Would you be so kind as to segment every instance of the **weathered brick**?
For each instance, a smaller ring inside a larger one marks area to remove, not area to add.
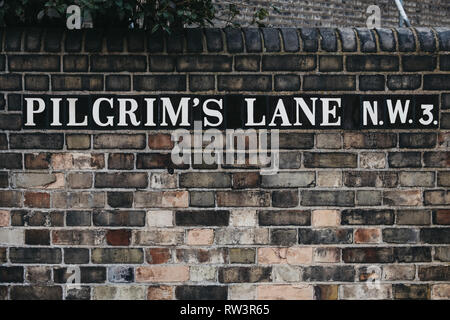
[[[94,211],[93,216],[93,221],[95,226],[105,226],[114,227],[123,226],[127,226],[134,227],[132,226],[140,227],[145,226],[145,211],[136,211],[118,210],[116,211]]]
[[[349,263],[385,263],[394,262],[394,255],[393,248],[369,247],[364,248],[344,248],[342,252],[342,257],[344,262]]]
[[[134,195],[135,207],[139,208],[152,207],[160,207],[165,208],[169,207],[182,208],[187,208],[189,205],[189,193],[186,191],[166,191],[162,192],[136,192]]]
[[[218,75],[218,90],[221,91],[270,91],[272,88],[272,77],[268,75]],[[167,88],[164,89],[167,90]]]
[[[10,149],[47,149],[51,150],[62,149],[64,145],[64,138],[63,134],[53,133],[36,133],[32,134],[22,133],[15,134],[10,134]]]
[[[52,243],[59,245],[100,245],[104,244],[105,236],[105,232],[101,230],[91,230],[87,229],[83,230],[72,229],[70,230],[54,230],[52,233]]]
[[[310,168],[353,168],[357,167],[357,155],[350,153],[304,153],[304,163],[305,167]]]
[[[391,90],[395,91],[396,90],[416,90],[420,88],[421,87],[422,79],[420,75],[389,75],[387,79],[387,87]]]
[[[186,91],[186,75],[133,75],[133,86],[136,91]]]
[[[22,169],[22,154],[16,153],[0,153],[0,168],[5,169]]]
[[[184,229],[155,229],[151,231],[139,231],[134,234],[134,244],[141,245],[152,245],[150,246],[159,245],[173,245],[182,244],[184,241]]]
[[[312,187],[315,183],[315,177],[314,172],[283,172],[275,175],[265,175],[261,177],[261,183],[262,187],[275,188],[280,188],[285,187],[283,188]]]
[[[10,55],[8,58],[9,70],[14,71],[46,71],[51,72],[60,71],[60,57],[56,55]]]
[[[353,234],[352,229],[298,229],[299,244],[347,244],[352,243],[353,239]]]
[[[349,282],[353,282],[355,278],[355,270],[353,266],[313,266],[309,267],[306,267],[303,272],[303,281],[321,281],[325,282],[332,281]]]
[[[423,157],[424,161],[425,167],[430,167],[445,168],[449,166],[450,164],[450,152],[425,152]]]
[[[228,286],[178,286],[175,290],[175,295],[178,300],[223,300],[227,298]]]
[[[144,262],[144,257],[142,249],[134,248],[96,248],[92,250],[91,255],[92,262],[95,264],[140,264]]]
[[[314,227],[335,227],[339,225],[340,223],[340,214],[338,210],[313,210],[312,213],[311,221],[311,225]]]
[[[131,192],[108,192],[107,195],[107,201],[108,205],[114,208],[131,208],[133,203],[133,193]]]
[[[425,262],[431,262],[431,247],[395,247],[394,249],[395,261],[402,263]]]
[[[177,70],[181,72],[196,72],[200,71],[205,72],[222,72],[231,71],[232,62],[232,58],[228,56],[222,55],[191,55],[187,56],[177,56]]]
[[[64,262],[67,264],[85,264],[89,263],[89,249],[77,248],[65,248],[64,251]]]
[[[175,212],[175,221],[176,225],[181,226],[227,226],[229,222],[229,211],[223,210],[216,210],[212,211],[208,210],[203,210],[201,211],[179,211]]]
[[[224,173],[213,172],[201,173],[198,172],[194,173],[182,173],[179,177],[179,181],[180,187],[189,188],[226,188],[231,187],[231,175]]]
[[[170,265],[168,266],[143,266],[136,268],[136,281],[139,282],[183,282],[189,280],[189,267],[182,265]]]
[[[57,248],[10,248],[9,257],[11,262],[16,263],[30,264],[28,263],[36,264],[56,264],[61,263],[62,260],[61,249]]]
[[[388,155],[388,162],[390,167],[395,168],[418,168],[422,167],[421,158],[421,154],[418,152],[389,152]]]
[[[146,146],[146,138],[144,134],[100,134],[94,136],[94,149],[144,149]]]
[[[398,182],[398,178],[397,173],[393,172],[379,171],[349,171],[344,173],[344,185],[348,187],[367,187],[388,188],[392,188],[396,187]]]
[[[214,230],[212,229],[190,229],[187,233],[186,245],[187,244],[192,246],[199,245],[211,245],[214,241]]]
[[[248,283],[265,282],[269,282],[271,278],[271,269],[273,268],[267,267],[228,267],[224,268],[219,268],[219,282],[224,283],[239,283],[244,282]]]
[[[446,205],[450,204],[450,192],[445,190],[432,190],[428,191],[424,191],[424,204],[427,205]]]
[[[420,238],[422,242],[427,243],[439,244],[450,243],[450,228],[424,228],[420,230]]]
[[[25,244],[30,245],[50,245],[50,234],[49,230],[44,230],[34,229],[32,230],[26,230],[25,233]]]
[[[436,69],[437,64],[437,60],[435,56],[427,55],[422,55],[418,56],[414,55],[404,55],[406,56],[402,56],[402,63],[403,71],[409,72],[426,71],[432,71]]]
[[[62,300],[62,286],[12,286],[11,289],[10,296],[12,300]]]
[[[394,299],[399,300],[425,300],[430,299],[431,294],[431,290],[429,285],[412,284],[393,284],[393,295]]]
[[[349,206],[351,207],[355,205],[355,195],[353,191],[320,191],[316,190],[312,191],[308,190],[309,191],[301,191],[301,205],[306,206]]]
[[[311,55],[285,55],[281,56],[277,55],[264,55],[262,61],[262,70],[265,71],[310,71],[316,69],[316,60],[315,56]]]
[[[90,57],[90,70],[96,72],[120,72],[124,71],[133,72],[139,72],[146,71],[147,64],[145,56],[135,55],[94,55]]]
[[[52,75],[51,80],[51,85],[53,90],[58,91],[73,91],[71,90],[80,91],[102,91],[104,86],[103,75]]]
[[[16,114],[0,114],[0,129],[5,130],[20,130],[20,129],[22,125],[22,118],[20,115]]]
[[[450,274],[450,266],[419,266],[418,275],[419,279],[422,281],[448,281]]]
[[[235,56],[234,60],[235,66],[235,70],[238,71],[259,71],[260,69],[260,65],[261,57],[256,55],[247,55],[245,56]]]
[[[362,91],[384,91],[385,87],[386,80],[384,75],[360,75],[359,78],[359,89]]]
[[[375,55],[352,55],[347,57],[346,62],[347,71],[355,72],[362,71],[399,71],[399,58],[395,56]]]
[[[355,209],[353,210],[346,210],[342,211],[341,220],[342,225],[390,225],[394,224],[394,214],[393,210],[373,210]]]
[[[95,178],[95,187],[98,188],[146,188],[148,184],[148,177],[147,173],[139,173],[123,172],[118,173],[96,173]]]
[[[217,193],[217,203],[219,207],[239,207],[243,206],[250,207],[266,207],[270,205],[270,193],[261,191],[226,191],[221,191]]]
[[[319,56],[319,70],[322,72],[331,72],[342,71],[343,69],[343,58],[338,56],[333,56],[329,55],[331,56]]]
[[[431,222],[431,211],[427,210],[398,210],[396,213],[396,224],[401,225],[429,225]]]
[[[304,77],[303,90],[308,91],[351,91],[356,89],[356,80],[355,76],[349,75],[306,75]]]

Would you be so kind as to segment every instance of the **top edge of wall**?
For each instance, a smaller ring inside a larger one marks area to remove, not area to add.
[[[107,53],[166,53],[170,54],[185,53],[213,53],[224,52],[233,54],[246,53],[254,53],[339,52],[360,52],[365,53],[388,52],[429,52],[450,51],[450,27],[420,28],[379,28],[375,29],[359,28],[187,28],[170,34],[156,33],[141,30],[121,29],[116,28],[102,29],[68,30],[61,28],[9,27],[0,29],[0,48],[2,52]]]

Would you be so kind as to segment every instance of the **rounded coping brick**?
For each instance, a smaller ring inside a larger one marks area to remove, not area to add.
[[[144,30],[131,31],[115,29],[118,33],[101,29],[83,29],[76,32],[69,30],[55,28],[51,29],[6,27],[1,45],[5,52],[15,52],[23,50],[30,52],[100,52],[104,49],[108,52],[191,53],[214,52],[245,53],[282,52],[316,52],[320,50],[328,52],[355,52],[360,48],[361,52],[413,52],[417,50],[425,52],[450,51],[450,28],[444,27],[426,28],[422,27],[412,28],[379,28],[375,29],[357,28],[276,28],[269,27],[257,28],[187,28],[168,35],[161,32],[152,33]]]

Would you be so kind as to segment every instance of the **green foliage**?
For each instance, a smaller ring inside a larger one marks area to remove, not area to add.
[[[194,25],[199,26],[212,25],[215,18],[226,22],[226,26],[240,26],[232,20],[240,13],[236,5],[230,4],[227,11],[218,15],[211,0],[13,0],[0,0],[0,25],[32,25],[65,26],[67,8],[71,5],[76,4],[80,6],[84,17],[90,17],[95,27],[104,26],[144,28],[153,31],[162,30],[169,33],[173,30],[186,26]],[[267,18],[269,14],[268,10],[264,8],[255,8],[252,23],[263,27],[263,20]],[[220,17],[226,15],[225,19]]]

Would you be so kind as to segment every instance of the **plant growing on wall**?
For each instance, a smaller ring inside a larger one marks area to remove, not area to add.
[[[219,14],[211,0],[18,0],[12,1],[0,0],[0,25],[25,25],[64,26],[67,8],[71,5],[76,4],[80,7],[85,17],[90,17],[96,27],[118,26],[125,27],[142,28],[153,31],[162,30],[167,32],[187,26],[199,26],[212,25],[215,18],[226,22],[226,26],[240,26],[232,21],[240,13],[236,5],[229,5],[227,10]],[[266,8],[254,8],[252,24],[261,26],[269,14]]]

